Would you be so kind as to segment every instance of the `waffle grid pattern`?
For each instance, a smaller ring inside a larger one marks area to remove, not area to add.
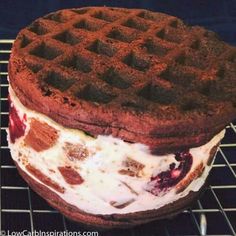
[[[142,10],[133,10],[109,8],[81,8],[83,9],[65,10],[50,14],[34,22],[27,28],[21,32],[18,48],[20,54],[22,53],[29,69],[39,78],[44,88],[44,96],[50,96],[61,91],[66,95],[83,101],[109,105],[139,111],[145,111],[158,112],[157,106],[169,105],[176,113],[191,112],[197,109],[208,111],[205,104],[216,105],[215,96],[210,90],[215,90],[215,80],[223,80],[228,73],[224,66],[219,66],[223,57],[231,66],[235,63],[236,53],[229,47],[217,40],[214,34],[199,27],[186,27],[182,21],[174,17]],[[214,58],[214,66],[210,63]],[[47,68],[42,66],[47,62]],[[45,86],[50,87],[45,92]],[[213,47],[216,42],[218,47]],[[167,99],[162,99],[164,94]],[[64,103],[68,102],[67,96]]]
[[[235,235],[236,231],[236,207],[235,203],[236,189],[236,164],[235,160],[236,148],[236,125],[232,123],[227,127],[226,135],[221,145],[210,175],[210,185],[204,194],[197,203],[174,219],[166,220],[152,223],[129,230],[120,230],[104,232],[99,232],[99,236],[119,235],[126,236],[131,235],[135,236],[142,235],[229,235]],[[52,231],[56,230],[59,231],[68,230],[69,232],[76,231],[84,232],[88,230],[66,219],[59,213],[51,208],[29,188],[25,182],[20,177],[11,159],[6,140],[6,130],[8,121],[7,88],[8,90],[7,74],[7,66],[11,47],[13,40],[0,40],[0,67],[1,89],[1,166],[0,170],[1,174],[1,186],[0,190],[1,196],[1,230],[19,231],[26,230],[30,231],[37,230]]]

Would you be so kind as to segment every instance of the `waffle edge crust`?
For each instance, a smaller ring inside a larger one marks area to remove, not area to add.
[[[219,40],[215,33],[206,30],[198,26],[187,26],[178,18],[160,13],[156,13],[141,9],[130,9],[99,7],[84,8],[61,10],[50,14],[36,20],[29,26],[20,31],[14,43],[9,64],[9,77],[10,83],[17,96],[25,106],[48,116],[60,124],[68,127],[82,130],[96,137],[98,135],[112,135],[126,141],[147,144],[154,154],[170,153],[192,147],[200,146],[208,141],[236,117],[236,48],[229,45]]]

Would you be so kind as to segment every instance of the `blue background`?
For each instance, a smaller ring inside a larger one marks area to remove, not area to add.
[[[37,18],[42,16],[50,12],[65,8],[100,5],[134,8],[144,8],[156,11],[164,12],[179,17],[189,24],[194,25],[201,25],[218,33],[222,39],[232,44],[236,45],[236,0],[159,0],[142,1],[120,0],[115,1],[65,0],[0,0],[0,39],[14,39],[20,29],[25,27]],[[190,217],[183,214],[176,217],[173,221],[167,220],[151,225],[147,225],[145,229],[142,227],[136,229],[137,234],[132,233],[132,235],[151,235],[151,232],[155,232],[161,236],[167,226],[171,232],[182,232],[177,235],[183,235],[183,231],[188,235],[197,231],[190,222]],[[228,227],[220,211],[213,214],[207,214],[208,226],[208,234],[230,233]],[[210,181],[211,185],[221,185],[226,184],[231,185],[235,184],[235,179],[227,168],[216,168],[211,172]],[[20,215],[11,215],[6,213],[2,221],[2,225],[7,229],[14,226],[16,230],[29,224],[29,219]],[[57,227],[58,230],[62,227],[60,219],[57,218],[53,221],[50,214],[44,215],[40,221],[39,215],[35,214],[34,222],[36,227],[42,228],[47,221],[47,229]],[[224,189],[218,189],[217,193],[220,200],[229,207],[235,206],[235,190],[231,190],[231,194]],[[220,207],[214,203],[214,198],[208,190],[201,200],[204,208]],[[1,175],[6,178],[1,185],[9,185],[8,181],[21,181],[15,171],[14,176],[9,169]],[[32,192],[32,199],[38,204],[32,205],[39,209],[44,209],[45,203],[37,195]],[[235,163],[235,149],[226,149],[223,151],[227,154],[227,158],[230,163]],[[224,141],[226,143],[235,142],[235,133],[229,128]],[[130,231],[125,230],[123,231],[114,231],[111,233],[108,232],[104,235],[131,235]],[[235,229],[236,216],[235,212],[228,211],[227,214],[232,223],[234,222]],[[75,229],[78,226],[68,221],[67,224],[69,230]],[[14,194],[12,201],[6,194],[7,203],[14,204],[16,199]],[[2,159],[9,165],[10,157],[5,154]],[[218,152],[217,164],[225,163]],[[19,190],[16,197],[21,200]],[[26,185],[23,181],[22,186]],[[56,214],[55,217],[60,217]]]
[[[193,1],[189,0],[168,0],[134,1],[129,0],[111,1],[93,1],[87,0],[83,1],[71,0],[24,0],[0,0],[0,38],[14,38],[19,30],[27,25],[35,19],[48,13],[59,9],[94,5],[119,6],[133,8],[146,8],[151,10],[164,12],[173,15],[180,17],[190,24],[195,24],[202,25],[216,32],[226,41],[232,44],[236,44],[236,0],[197,0]]]

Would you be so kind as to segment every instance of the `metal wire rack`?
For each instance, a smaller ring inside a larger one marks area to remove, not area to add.
[[[205,192],[197,202],[189,209],[172,219],[164,220],[137,227],[129,230],[118,230],[99,232],[98,236],[105,235],[133,235],[131,236],[140,235],[236,235],[236,124],[231,123],[226,130],[226,135],[217,154],[214,165],[209,177],[209,186]],[[17,171],[11,159],[6,139],[6,130],[8,123],[8,115],[7,94],[8,96],[7,66],[13,40],[0,40],[0,64],[1,98],[1,166],[0,170],[1,174],[1,186],[0,190],[1,198],[1,203],[0,207],[1,215],[1,230],[9,231],[21,231],[26,230],[30,232],[35,230],[48,231],[65,231],[72,232],[77,231],[84,232],[88,230],[82,226],[75,223],[63,217],[60,213],[53,209],[42,199],[30,189],[24,181],[17,173]]]

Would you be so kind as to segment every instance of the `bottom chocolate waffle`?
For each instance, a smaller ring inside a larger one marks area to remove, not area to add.
[[[135,143],[129,143],[114,137],[101,135],[94,138],[79,130],[65,128],[47,117],[37,112],[30,110],[22,105],[10,87],[9,133],[8,138],[12,157],[20,173],[30,186],[50,204],[72,220],[103,228],[128,227],[158,219],[169,217],[179,212],[186,207],[197,197],[203,186],[211,168],[212,161],[220,141],[224,135],[224,130],[217,134],[207,143],[201,146],[166,155],[153,155],[146,145]]]

